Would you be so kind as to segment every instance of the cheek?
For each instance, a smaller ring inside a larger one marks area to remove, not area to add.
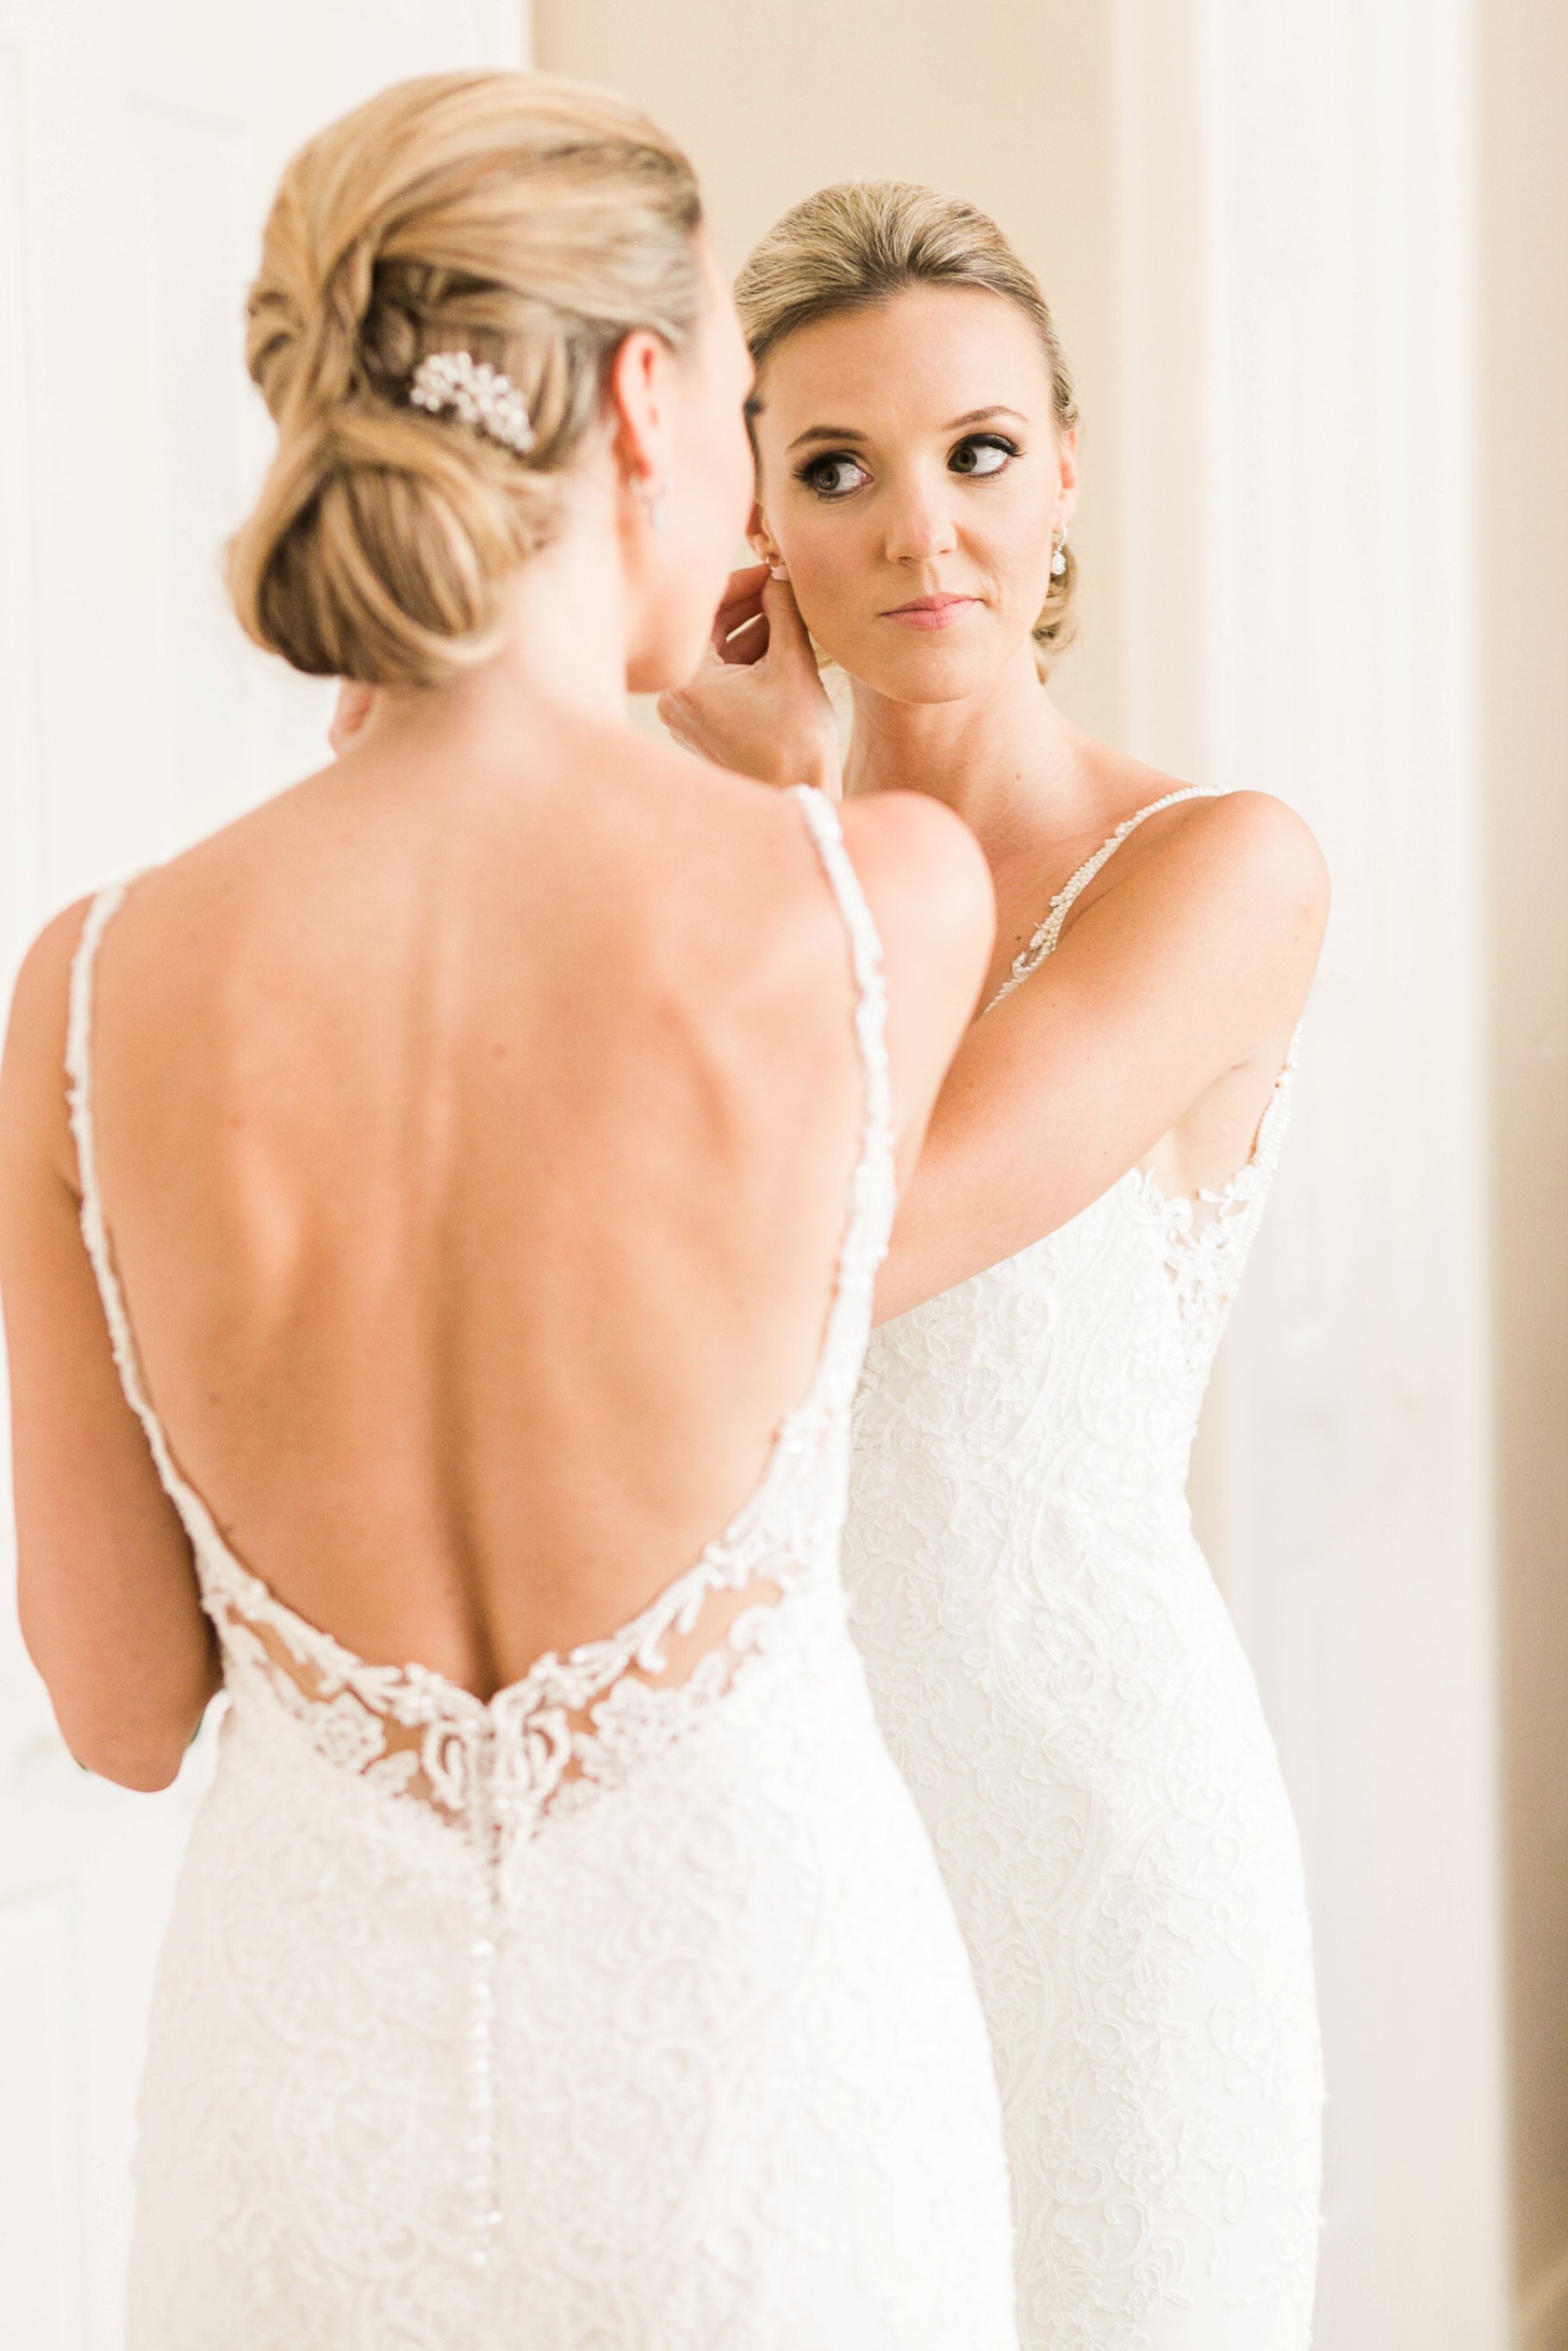
[[[995,576],[1009,604],[1028,612],[1031,628],[1045,602],[1050,587],[1054,505],[1051,500],[1033,497],[998,509],[987,538]]]
[[[862,548],[852,517],[845,512],[798,505],[774,524],[774,531],[804,615],[810,622],[811,611],[833,615],[855,601],[858,589],[862,596],[871,554]]]

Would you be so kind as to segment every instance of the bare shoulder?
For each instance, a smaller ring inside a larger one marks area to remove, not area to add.
[[[27,949],[18,971],[13,1005],[31,1008],[41,1000],[47,1003],[68,988],[71,967],[93,900],[84,897],[63,909],[45,925]]]
[[[46,925],[25,955],[13,990],[0,1079],[0,1160],[13,1169],[22,1158],[36,1163],[42,1145],[66,1174],[70,1166],[64,1075],[71,971],[91,901],[83,899],[64,909]]]
[[[1270,904],[1288,906],[1301,914],[1326,917],[1330,895],[1328,867],[1313,833],[1301,815],[1283,801],[1262,791],[1239,790],[1189,803],[1182,823],[1173,829],[1170,846],[1179,853],[1202,862]]]
[[[44,926],[26,951],[17,973],[13,992],[7,1031],[9,1043],[29,1059],[34,1047],[57,1047],[63,1058],[72,966],[92,901],[85,898],[65,908]]]

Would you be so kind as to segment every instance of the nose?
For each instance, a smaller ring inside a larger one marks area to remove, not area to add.
[[[956,524],[944,471],[939,476],[911,475],[895,489],[886,522],[886,555],[891,561],[908,564],[922,562],[953,551],[956,544]]]

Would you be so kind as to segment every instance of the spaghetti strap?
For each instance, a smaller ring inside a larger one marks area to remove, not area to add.
[[[854,1031],[863,1075],[864,1097],[860,1155],[852,1186],[850,1212],[839,1264],[839,1293],[864,1293],[886,1249],[895,1196],[894,1161],[890,1075],[886,1042],[887,993],[880,935],[843,837],[837,810],[820,790],[807,785],[791,789],[819,854],[847,931],[855,990]],[[828,1353],[836,1353],[831,1332]]]
[[[66,1059],[69,1119],[77,1157],[82,1236],[99,1294],[122,1390],[143,1429],[162,1484],[198,1551],[222,1544],[215,1525],[202,1498],[181,1475],[145,1382],[117,1268],[104,1207],[98,1158],[93,1059],[95,989],[98,956],[103,935],[127,896],[129,883],[118,883],[100,891],[91,903],[71,965]]]
[[[1223,788],[1215,786],[1191,786],[1174,790],[1142,808],[1122,822],[1051,899],[1047,914],[1013,962],[1008,977],[984,1009],[988,1012],[1023,983],[1055,949],[1068,912],[1084,889],[1131,834],[1151,816],[1186,800],[1223,796]]]
[[[66,1060],[69,1119],[77,1158],[82,1238],[95,1277],[125,1395],[144,1428],[166,1488],[171,1468],[161,1426],[142,1383],[108,1231],[99,1173],[93,1071],[94,1011],[97,961],[103,934],[128,895],[126,883],[104,888],[91,902],[71,966]]]
[[[885,1038],[887,998],[880,936],[855,868],[845,845],[837,811],[821,791],[808,785],[792,789],[818,851],[848,932],[856,991],[855,1030],[865,1078],[868,1128],[891,1127],[891,1095]]]
[[[886,1248],[896,1197],[890,1077],[886,1044],[886,987],[879,933],[846,847],[836,810],[819,790],[802,785],[792,789],[848,933],[854,996],[853,1029],[864,1087],[859,1155],[852,1181],[827,1333],[810,1393],[813,1402],[838,1385],[834,1374],[854,1351],[853,1327]],[[116,883],[99,893],[90,904],[71,967],[66,1060],[69,1115],[78,1164],[82,1235],[100,1298],[123,1390],[146,1435],[162,1483],[193,1537],[204,1536],[214,1524],[203,1499],[182,1476],[141,1368],[131,1318],[114,1260],[99,1170],[94,1091],[93,1042],[97,963],[103,934],[127,897],[128,883]]]
[[[94,1077],[95,980],[101,936],[127,894],[123,883],[105,890],[92,903],[72,962],[66,1056],[68,1108],[78,1162],[82,1235],[95,1276],[124,1394],[144,1431],[158,1475],[193,1543],[204,1604],[217,1624],[232,1665],[236,1650],[248,1671],[257,1635],[271,1666],[328,1692],[351,1692],[356,1706],[426,1725],[444,1720],[487,1722],[508,1705],[516,1712],[570,1684],[573,1708],[611,1683],[630,1656],[646,1666],[672,1627],[689,1631],[708,1590],[742,1588],[756,1574],[759,1529],[769,1535],[795,1482],[816,1476],[819,1448],[847,1414],[863,1360],[876,1269],[884,1257],[896,1198],[886,1028],[886,989],[878,933],[831,805],[816,791],[801,787],[796,794],[847,932],[854,991],[853,1030],[864,1080],[860,1138],[821,1347],[806,1395],[781,1422],[758,1486],[718,1536],[626,1626],[559,1659],[550,1652],[488,1705],[425,1667],[371,1666],[289,1607],[233,1549],[203,1497],[181,1471],[146,1382],[115,1259],[99,1167]],[[421,1768],[430,1789],[446,1787],[438,1756]]]

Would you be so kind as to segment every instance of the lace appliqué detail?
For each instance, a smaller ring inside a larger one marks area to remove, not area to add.
[[[800,1412],[785,1424],[764,1480],[729,1530],[637,1617],[611,1637],[542,1657],[524,1678],[485,1701],[416,1667],[370,1666],[280,1604],[227,1551],[203,1546],[203,1597],[222,1635],[232,1679],[257,1677],[332,1768],[360,1774],[388,1797],[415,1802],[457,1824],[465,1824],[485,1781],[484,1803],[510,1835],[528,1834],[580,1783],[581,1794],[622,1782],[637,1759],[669,1743],[732,1684],[750,1658],[778,1647],[794,1620],[787,1601],[811,1571],[831,1572],[811,1524],[810,1504],[823,1474],[821,1416]],[[667,1648],[673,1637],[700,1633],[707,1604],[722,1594],[747,1594],[747,1604],[679,1677],[672,1677]],[[781,1527],[793,1520],[796,1539],[780,1546]]]
[[[1161,1259],[1174,1295],[1186,1343],[1187,1368],[1200,1392],[1207,1378],[1246,1266],[1280,1161],[1288,1127],[1297,1067],[1299,1031],[1277,1078],[1247,1162],[1224,1186],[1186,1195],[1166,1195],[1153,1176],[1139,1167],[1124,1179],[1132,1199],[1159,1234]]]

